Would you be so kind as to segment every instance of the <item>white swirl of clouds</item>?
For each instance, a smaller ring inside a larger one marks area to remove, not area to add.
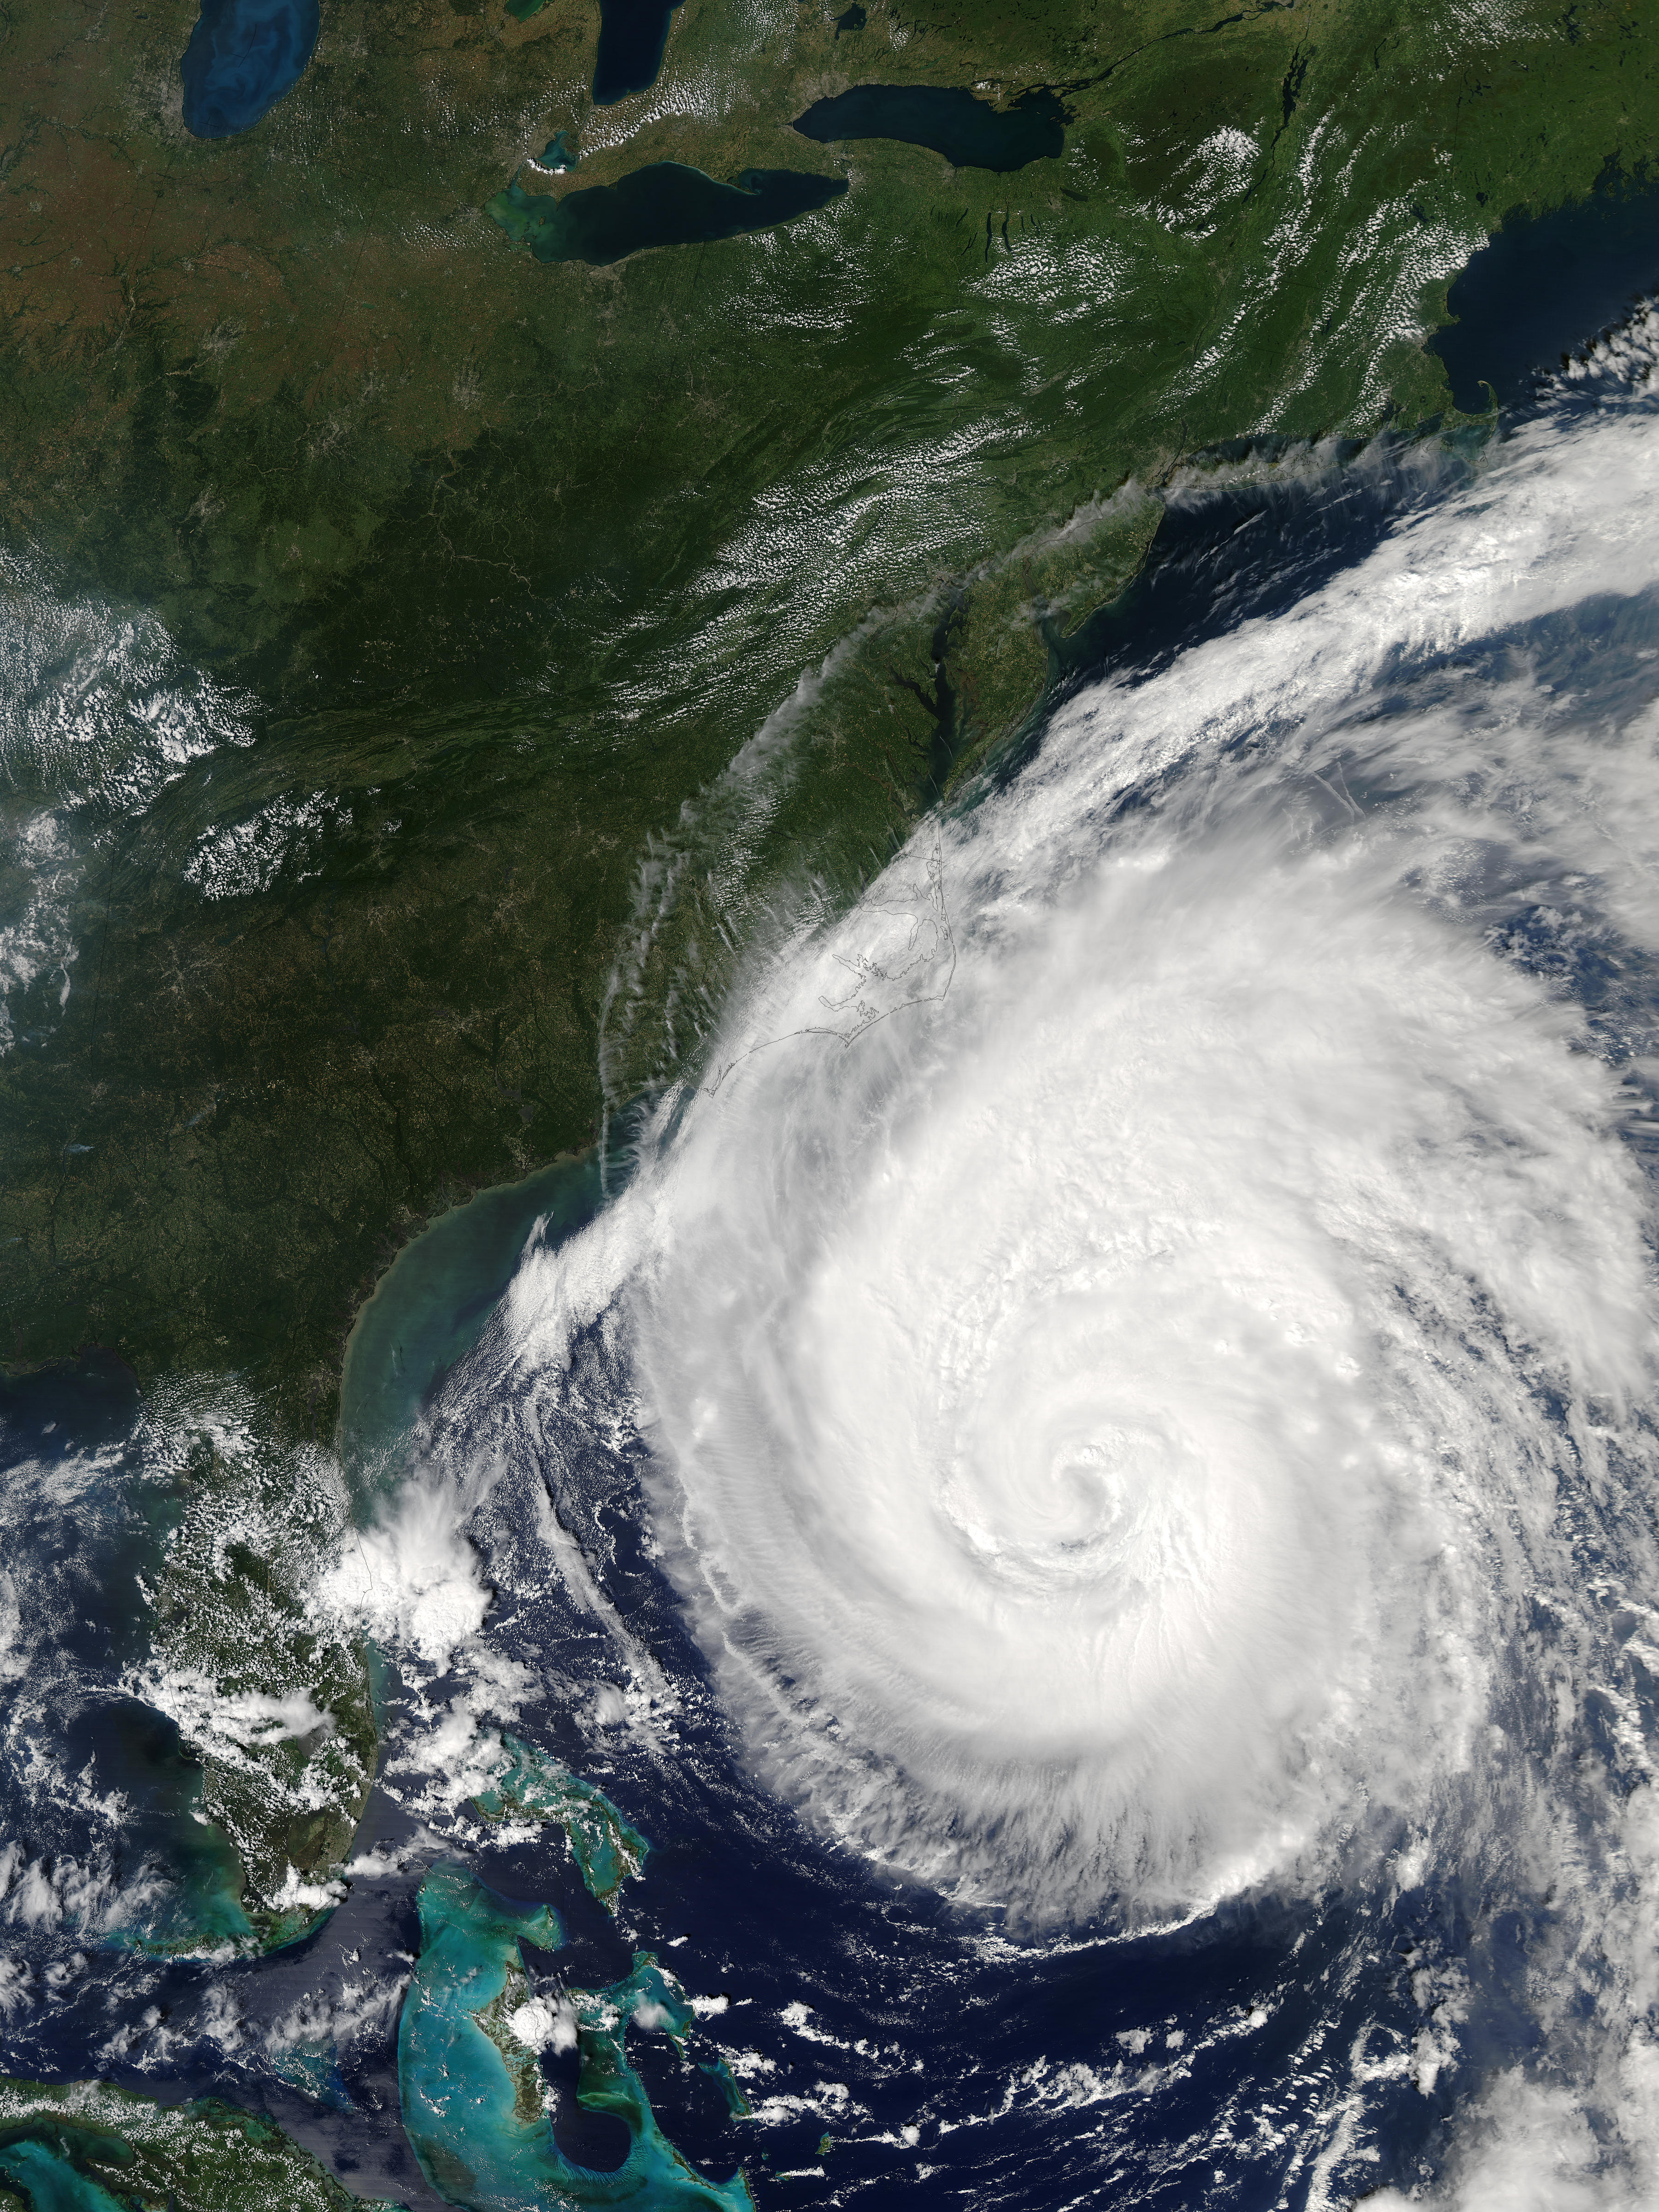
[[[1646,1109],[1571,994],[1506,950],[1518,916],[1550,933],[1558,966],[1593,938],[1633,975],[1659,950],[1659,793],[1651,683],[1591,719],[1536,678],[1524,629],[1605,593],[1655,620],[1659,439],[1646,410],[1622,407],[1522,433],[1469,487],[1427,503],[1296,609],[1189,650],[1147,682],[1101,685],[1060,714],[1030,769],[899,864],[846,921],[793,947],[732,1018],[711,1068],[624,1199],[572,1246],[527,1257],[508,1304],[520,1362],[556,1387],[574,1330],[607,1310],[626,1326],[658,1452],[659,1529],[698,1634],[758,1770],[855,1849],[965,1899],[999,1899],[1024,1919],[1166,1920],[1249,1889],[1312,1885],[1409,1834],[1492,1852],[1536,1808],[1551,1746],[1517,1741],[1531,1607],[1555,1607],[1564,1648],[1589,1655],[1603,1635],[1577,1547],[1590,1515],[1613,1581],[1650,1578],[1649,1411],[1656,1333],[1648,1189],[1627,1132]]]

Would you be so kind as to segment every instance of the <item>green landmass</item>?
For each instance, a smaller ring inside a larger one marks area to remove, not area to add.
[[[9,2181],[33,2212],[392,2212],[394,2209],[356,2198],[306,2152],[270,2122],[210,2100],[169,2108],[100,2082],[50,2086],[0,2080],[0,2184]],[[21,2199],[0,2185],[0,2207]]]
[[[350,1316],[398,1241],[438,1206],[589,1143],[607,1103],[696,1049],[736,938],[799,876],[844,898],[936,793],[942,763],[1030,708],[1048,665],[1042,630],[1110,596],[1145,541],[1102,504],[1218,440],[1413,422],[1447,401],[1439,366],[1419,349],[1455,265],[1511,206],[1557,204],[1656,154],[1655,22],[1624,0],[1516,7],[1497,30],[1441,1],[1195,9],[1184,0],[882,6],[839,36],[830,6],[771,6],[738,25],[715,0],[685,0],[652,93],[592,108],[593,0],[554,0],[522,24],[492,0],[332,1],[306,77],[251,133],[204,143],[183,132],[178,65],[196,0],[112,16],[99,0],[9,13],[0,221],[0,517],[56,584],[156,611],[186,657],[252,696],[253,744],[191,761],[135,817],[117,792],[79,790],[74,745],[14,740],[8,806],[65,803],[84,856],[70,999],[32,1009],[51,1038],[0,1066],[8,1160],[0,1220],[0,1291],[17,1363],[105,1342],[141,1372],[252,1370],[276,1390],[283,1425],[326,1441]],[[599,186],[665,158],[725,178],[757,166],[848,175],[846,198],[784,228],[586,269],[515,253],[483,209],[518,172],[532,194]],[[788,128],[813,99],[866,79],[979,86],[994,100],[1052,83],[1074,112],[1064,157],[1001,177],[886,141],[825,149]],[[678,851],[682,811],[780,714],[769,791],[696,848],[701,969],[647,975],[651,1042],[606,1068],[606,1000],[654,839]],[[580,170],[532,176],[522,165],[557,130],[580,139]],[[832,696],[793,698],[799,678],[838,652]]]
[[[156,1572],[146,1587],[152,1618],[150,1655],[126,1686],[173,1721],[203,1773],[195,1812],[232,1846],[228,1863],[208,1862],[203,1877],[168,1899],[158,1924],[125,1932],[126,1939],[157,1953],[271,1949],[303,1937],[345,1893],[339,1876],[367,1801],[377,1750],[377,1728],[365,1651],[346,1624],[316,1603],[316,1589],[349,1525],[347,1496],[337,1465],[313,1446],[276,1446],[258,1401],[247,1394],[185,1392],[158,1382],[148,1413],[174,1464],[182,1498]]]
[[[106,1346],[159,1398],[182,1380],[246,1398],[246,1443],[203,1444],[159,1585],[149,1686],[204,1763],[207,1814],[235,1850],[252,1941],[283,1942],[322,1911],[375,1754],[363,1651],[310,1610],[310,1575],[353,1508],[329,1488],[342,1350],[356,1310],[401,1244],[437,1210],[586,1149],[629,1104],[696,1064],[739,965],[771,936],[856,894],[927,811],[1028,720],[1079,628],[1143,562],[1171,472],[1230,441],[1358,436],[1434,419],[1450,395],[1422,336],[1445,315],[1450,275],[1510,209],[1559,206],[1659,155],[1659,21],[1630,0],[1522,0],[1498,21],[1437,0],[1269,0],[1231,12],[1173,0],[896,0],[840,33],[831,6],[684,0],[651,92],[594,108],[595,0],[556,0],[522,17],[494,0],[332,0],[302,82],[248,134],[205,143],[183,131],[178,67],[197,0],[112,13],[100,0],[58,0],[0,15],[0,620],[8,661],[53,674],[59,709],[0,724],[0,921],[35,896],[47,817],[66,940],[11,993],[0,1077],[0,1310],[14,1369]],[[724,180],[763,168],[846,178],[847,193],[781,227],[592,266],[520,252],[485,210],[514,179],[526,201],[603,187],[664,161]],[[1071,111],[1064,155],[1001,176],[889,141],[823,148],[789,128],[812,102],[861,82],[969,86],[996,103],[1051,85]],[[98,638],[130,637],[119,713],[96,720]],[[531,157],[557,142],[581,149],[571,175]]]

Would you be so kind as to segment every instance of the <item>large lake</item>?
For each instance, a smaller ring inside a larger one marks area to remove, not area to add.
[[[819,208],[847,191],[846,179],[775,169],[745,169],[732,184],[721,183],[686,165],[659,161],[631,173],[612,185],[589,187],[555,197],[527,194],[515,180],[487,204],[487,211],[515,243],[525,245],[538,260],[550,263],[577,260],[605,267],[647,247],[707,242],[771,227]]]
[[[183,120],[187,130],[198,138],[214,139],[240,133],[252,126],[297,82],[310,61],[319,32],[319,0],[204,0],[179,64],[183,84]]]
[[[865,138],[885,138],[929,148],[954,165],[1008,173],[1038,159],[1056,158],[1064,151],[1064,127],[1068,114],[1056,94],[1044,88],[1028,92],[1007,108],[999,109],[964,89],[866,84],[814,103],[793,125],[796,131],[822,144]]]

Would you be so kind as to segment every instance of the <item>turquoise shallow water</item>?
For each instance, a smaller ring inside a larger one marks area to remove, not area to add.
[[[581,2060],[576,2099],[587,2110],[622,2122],[629,2141],[622,2165],[610,2172],[576,2164],[557,2146],[536,2051],[517,2043],[506,2022],[530,1994],[520,1944],[550,1952],[564,1946],[563,1923],[551,1905],[505,1899],[459,1865],[440,1864],[419,1891],[421,1959],[400,2018],[398,2062],[405,2128],[428,2181],[449,2201],[484,2212],[535,2212],[550,2204],[749,2212],[753,2202],[740,2174],[724,2185],[705,2181],[664,2134],[625,2050],[629,2026],[644,2023],[681,2042],[696,2024],[694,2012],[650,1953],[635,1953],[630,1974],[602,1990],[565,1991]],[[360,1468],[391,1470],[432,1389],[478,1339],[532,1235],[561,1239],[593,1215],[602,1199],[597,1154],[482,1194],[436,1221],[404,1249],[361,1315],[348,1350],[342,1393],[342,1439]],[[644,1869],[650,1845],[597,1787],[511,1734],[501,1740],[510,1762],[476,1803],[488,1822],[530,1820],[564,1830],[585,1887],[602,1905]],[[702,2067],[719,2078],[734,2112],[744,2103],[723,2065]]]
[[[23,2190],[33,2212],[124,2212],[118,2200],[95,2181],[81,2172],[48,2146],[38,2141],[24,2140],[0,2147],[0,2178]]]
[[[629,2025],[665,2032],[678,2045],[696,2021],[692,2009],[650,1953],[635,1952],[630,1974],[605,1989],[561,1992],[580,2055],[578,2102],[623,2122],[630,2139],[626,2158],[611,2172],[577,2165],[556,2142],[534,2047],[519,2041],[512,2022],[530,1996],[521,1945],[548,1952],[563,1948],[563,1925],[551,1906],[503,1898],[461,1866],[448,1862],[432,1869],[420,1889],[421,1955],[399,2027],[399,2075],[405,2127],[428,2179],[449,2201],[481,2212],[538,2212],[550,2205],[650,2207],[650,2212],[752,2212],[752,2200],[742,2175],[715,2184],[698,2175],[663,2134],[625,2048]]]
[[[501,1741],[512,1765],[473,1800],[488,1820],[505,1820],[525,1815],[564,1828],[586,1890],[599,1902],[608,1904],[625,1881],[641,1873],[650,1846],[599,1790],[521,1740],[507,1733]]]

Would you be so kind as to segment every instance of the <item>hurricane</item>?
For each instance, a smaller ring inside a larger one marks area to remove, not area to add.
[[[1099,650],[848,889],[805,873],[751,945],[696,969],[697,820],[641,896],[616,982],[684,963],[682,1004],[736,976],[674,1080],[609,1100],[613,1141],[445,1216],[392,1267],[346,1361],[342,1452],[284,1443],[234,1377],[143,1403],[113,1366],[15,1401],[13,1543],[0,1574],[0,1656],[35,1814],[0,1862],[0,2009],[37,2072],[74,2048],[141,2087],[184,2067],[201,2095],[261,2100],[396,2197],[465,2154],[479,2203],[596,2202],[647,2169],[671,2202],[774,2202],[843,2203],[875,2186],[930,2203],[1441,2207],[1441,2212],[1638,2212],[1659,2191],[1659,556],[1653,319],[1641,317],[1499,422],[1357,445],[1262,441],[1195,461],[1167,483],[1146,570],[1093,632]],[[325,1880],[299,1869],[286,1838],[369,1788],[325,1709],[349,1711],[359,1638],[372,1645],[376,1759],[367,1810]],[[210,1673],[190,1637],[255,1547],[276,1570],[237,1601],[240,1639],[287,1656],[256,1685]],[[222,1820],[283,1815],[255,1893],[238,1893],[199,1814],[205,1771]],[[465,2037],[478,2066],[517,2065],[537,2116],[485,2124],[454,2087]],[[780,716],[736,798],[757,815],[817,725]],[[631,2128],[576,2094],[596,2051],[637,2083]],[[282,1934],[326,1911],[328,1933],[258,1951],[245,1896]],[[368,2142],[374,2098],[403,2112],[407,2153]],[[234,1516],[199,1487],[210,1468],[234,1472]]]
[[[1191,17],[1172,0],[770,8],[468,0],[371,12],[270,0],[115,11],[10,10],[0,453],[0,2212],[1655,2212],[1659,2164],[1659,6],[1278,4]]]
[[[854,1053],[783,1048],[681,1146],[668,1247],[636,1294],[642,1376],[680,1493],[681,1576],[769,1764],[885,1856],[1042,1912],[1123,1900],[1158,1915],[1186,1910],[1292,1864],[1361,1804],[1415,1812],[1428,1775],[1463,1771],[1488,1699],[1484,1654],[1505,1642],[1504,1534],[1522,1546],[1594,1402],[1623,1404],[1641,1387],[1651,1328],[1639,1189],[1616,1144],[1619,1087],[1583,1058],[1543,993],[1398,896],[1401,856],[1291,820],[1255,829],[1236,802],[1224,830],[1158,818],[1048,910],[988,921],[940,1011]]]
[[[702,1069],[655,1103],[626,1189],[574,1238],[531,1245],[469,1389],[515,1399],[553,1490],[605,1492],[622,1426],[639,1439],[653,1544],[746,1770],[853,1863],[1037,1949],[1344,1900],[1364,1917],[1449,1888],[1529,1932],[1490,1984],[1548,2035],[1548,2063],[1498,2068],[1452,2166],[1468,2203],[1564,2203],[1593,2170],[1600,2203],[1639,2202],[1656,2148],[1649,1905],[1659,1890],[1651,1762],[1659,1294],[1653,1251],[1659,615],[1658,456],[1639,332],[1590,356],[1504,439],[1470,457],[1404,443],[1231,463],[1172,487],[1173,593],[1215,591],[1217,547],[1285,516],[1305,558],[1290,581],[1268,566],[1196,640],[1182,619],[1060,702],[1018,753],[925,823],[838,921],[805,917],[752,963]],[[1366,2074],[1432,2088],[1477,2001],[1466,1993]],[[1530,2197],[1523,2137],[1555,2194]],[[1325,2160],[1352,2152],[1358,2100]]]

